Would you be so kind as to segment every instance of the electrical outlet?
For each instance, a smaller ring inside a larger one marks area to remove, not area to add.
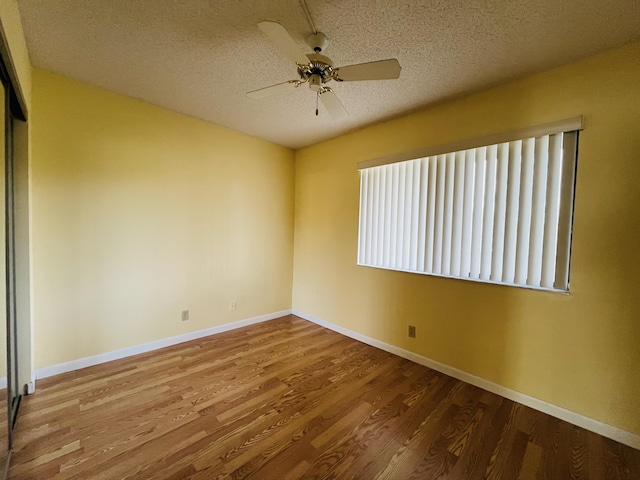
[[[235,311],[236,309],[236,300],[233,300],[229,302],[229,311]]]
[[[416,327],[412,325],[409,325],[408,328],[408,336],[411,338],[416,338]]]
[[[189,310],[183,310],[181,314],[181,317],[182,321],[186,321],[189,320]]]

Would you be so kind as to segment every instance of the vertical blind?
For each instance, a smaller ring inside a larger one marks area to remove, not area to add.
[[[361,169],[358,264],[368,266],[520,286],[567,291],[569,282],[569,265],[578,131],[572,131],[512,141],[368,168]]]

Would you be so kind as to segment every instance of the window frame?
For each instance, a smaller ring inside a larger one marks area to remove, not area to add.
[[[568,293],[570,288],[570,266],[575,196],[575,185],[577,170],[579,132],[583,129],[583,116],[571,118],[533,127],[515,130],[508,132],[431,147],[411,152],[360,162],[356,165],[359,171],[402,162],[416,161],[427,162],[419,165],[421,170],[430,165],[429,160],[441,156],[448,159],[455,155],[464,151],[493,147],[510,142],[522,141],[563,133],[563,139],[561,159],[561,178],[569,180],[561,182],[557,200],[564,207],[559,209],[557,224],[556,244],[553,259],[553,287],[531,284],[529,278],[525,278],[524,283],[518,282],[503,281],[505,275],[494,275],[494,270],[490,271],[489,278],[476,278],[454,274],[447,268],[447,273],[441,273],[439,269],[428,268],[435,271],[427,271],[426,263],[418,269],[411,263],[408,267],[404,261],[400,267],[396,261],[391,262],[375,260],[371,261],[369,257],[365,258],[361,250],[363,246],[363,236],[376,248],[377,236],[384,236],[385,258],[387,254],[386,250],[390,248],[394,250],[389,258],[395,258],[396,245],[389,240],[387,231],[381,235],[376,229],[373,235],[369,232],[363,232],[363,208],[371,199],[363,199],[363,185],[362,174],[360,181],[360,198],[358,228],[358,249],[357,264],[362,266],[415,273],[440,277],[458,279],[560,293]],[[448,185],[439,184],[437,195],[447,195],[453,197],[456,193],[453,188],[455,180],[447,177]],[[429,228],[426,211],[422,211],[423,215],[417,218],[412,210],[412,223],[419,222],[418,235],[423,235],[422,229]],[[378,221],[384,221],[384,212],[378,212],[376,207],[376,211],[371,219],[375,227]],[[410,193],[404,192],[391,200],[402,202]],[[405,180],[407,189],[415,188],[412,180]],[[431,204],[421,197],[420,203],[431,208]],[[412,251],[412,256],[423,254],[418,246],[416,251]],[[547,218],[545,214],[543,235],[546,235]],[[378,191],[378,195],[383,198],[390,192]],[[548,196],[545,201],[543,209],[548,212]],[[534,254],[541,257],[548,254],[544,252]],[[397,229],[397,224],[387,228]],[[547,184],[543,195],[547,195]],[[519,213],[517,219],[519,224],[521,218]],[[525,254],[529,256],[529,250],[525,250]],[[548,277],[545,285],[549,285]],[[433,189],[432,184],[427,190]],[[562,245],[562,250],[556,246]],[[491,223],[491,230],[495,226]],[[394,266],[387,266],[390,262]],[[490,217],[491,222],[495,217]],[[456,189],[460,188],[456,183]],[[411,235],[417,235],[414,231]],[[446,248],[451,249],[449,244]],[[523,182],[521,177],[519,183]],[[426,186],[420,188],[425,190]],[[398,216],[404,214],[400,212]]]

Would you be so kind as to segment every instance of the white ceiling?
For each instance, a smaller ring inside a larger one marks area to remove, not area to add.
[[[320,105],[320,117],[315,116],[315,94],[304,85],[285,96],[256,100],[245,97],[246,92],[297,77],[294,63],[280,55],[255,24],[266,19],[283,24],[302,48],[309,52],[304,39],[312,32],[298,0],[18,0],[32,64],[64,75],[296,149],[446,99],[569,62],[640,38],[640,0],[306,0],[316,27],[331,39],[325,52],[337,66],[396,57],[403,69],[399,80],[348,82],[332,85],[350,114],[348,120],[334,124]]]

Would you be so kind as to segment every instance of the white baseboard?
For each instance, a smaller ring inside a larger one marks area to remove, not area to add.
[[[35,380],[45,378],[64,373],[132,356],[208,336],[232,330],[250,325],[275,319],[291,314],[291,309],[280,311],[213,327],[183,334],[147,343],[124,348],[118,350],[70,361],[41,368],[36,370],[31,393],[35,390]]]
[[[7,388],[7,377],[1,377],[0,380],[0,389],[4,389]]]
[[[496,394],[588,430],[636,449],[640,449],[640,436],[541,400],[503,386],[415,353],[361,334],[336,325],[300,311],[293,309],[292,313],[297,316],[339,333],[346,336],[407,359]]]

